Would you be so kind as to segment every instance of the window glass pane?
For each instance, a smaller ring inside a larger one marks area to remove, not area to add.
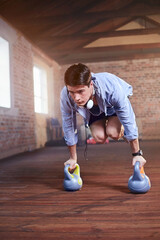
[[[41,99],[37,97],[34,98],[35,102],[35,112],[41,113],[42,112],[41,105]]]
[[[10,71],[9,54],[9,44],[7,41],[0,37],[0,107],[4,107],[9,108],[11,107],[11,103],[10,88]]]
[[[34,66],[33,70],[34,82],[34,90],[35,108],[35,112],[42,113],[48,114],[48,103],[47,86],[47,75],[45,69],[43,69],[37,66]]]
[[[42,109],[43,113],[47,113],[48,112],[47,109],[47,101],[43,100],[42,103]]]
[[[41,87],[40,82],[39,71],[35,66],[33,73],[34,71],[34,95],[40,97],[41,97]]]
[[[43,85],[42,98],[42,99],[46,100],[47,98],[47,90],[46,86]]]

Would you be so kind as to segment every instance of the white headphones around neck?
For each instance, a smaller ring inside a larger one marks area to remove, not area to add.
[[[92,99],[89,99],[85,106],[86,106],[87,109],[91,109],[92,108],[94,104],[93,100],[92,100],[95,94],[95,91],[93,86],[93,90]]]
[[[92,99],[90,99],[86,104],[86,108],[89,109],[91,109],[93,107],[94,103]]]

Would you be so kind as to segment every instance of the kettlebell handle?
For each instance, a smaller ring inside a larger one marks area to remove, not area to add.
[[[134,166],[134,169],[136,172],[140,170],[140,162],[138,161],[137,160]]]
[[[138,161],[137,160],[134,166],[134,170],[133,179],[136,180],[141,180],[139,181],[143,180],[144,169],[142,166],[140,170],[140,162]]]
[[[138,161],[137,160],[134,167],[135,171],[140,171],[141,174],[145,174],[143,165],[140,169],[140,162]]]
[[[66,165],[65,166],[64,170],[65,178],[70,179],[74,178],[74,175],[73,174],[69,172],[69,169],[70,165],[68,164]],[[80,176],[80,173],[79,166],[76,162],[76,168],[75,168],[73,173],[79,176]]]
[[[69,173],[69,169],[70,165],[68,163],[66,166],[65,164],[64,171],[65,179],[71,180],[72,178],[72,176],[70,172]]]

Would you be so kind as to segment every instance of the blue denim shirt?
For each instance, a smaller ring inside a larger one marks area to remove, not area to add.
[[[102,73],[92,73],[92,79],[95,91],[97,103],[101,111],[105,113],[106,117],[116,113],[125,130],[124,135],[127,140],[130,141],[138,138],[138,130],[135,119],[135,115],[132,108],[129,98],[132,94],[132,86],[125,82],[125,81],[114,75],[106,72]],[[78,139],[77,133],[76,112],[78,112],[84,119],[86,124],[88,124],[90,117],[90,113],[88,109],[79,107],[73,100],[68,93],[66,86],[61,90],[61,98],[60,103],[61,101],[62,124],[64,133],[64,138],[68,146],[71,146],[77,143]]]

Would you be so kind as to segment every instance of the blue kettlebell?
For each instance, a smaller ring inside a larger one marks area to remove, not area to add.
[[[136,193],[146,193],[151,187],[151,183],[149,177],[146,175],[145,174],[143,166],[140,170],[140,162],[138,161],[135,163],[133,176],[130,177],[128,183],[128,187],[131,192]]]
[[[83,182],[82,184],[82,180],[80,176],[80,168],[78,164],[76,164],[76,168],[74,169],[73,173],[70,173],[69,169],[70,165],[66,165],[64,168],[64,176],[65,176],[63,184],[64,185],[64,189],[68,191],[76,191],[80,189],[81,189]]]

